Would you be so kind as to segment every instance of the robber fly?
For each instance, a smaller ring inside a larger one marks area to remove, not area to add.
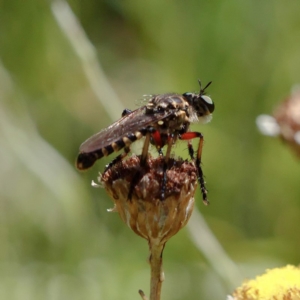
[[[200,80],[198,80],[200,87],[200,93],[192,93],[188,92],[181,95],[173,93],[156,95],[152,96],[146,105],[132,111],[125,109],[122,114],[122,117],[107,128],[94,135],[84,142],[80,147],[80,152],[77,159],[77,169],[84,170],[92,166],[97,160],[114,152],[124,149],[124,152],[116,157],[112,162],[107,165],[105,171],[118,162],[125,158],[130,151],[130,145],[145,136],[145,140],[141,156],[141,166],[146,164],[150,143],[154,145],[161,156],[162,154],[162,147],[167,146],[165,157],[164,173],[162,187],[162,200],[164,197],[165,189],[167,164],[171,154],[171,148],[178,139],[188,141],[188,149],[191,159],[195,160],[197,175],[201,190],[204,203],[208,203],[206,190],[201,165],[201,157],[203,142],[203,135],[199,132],[195,132],[189,131],[190,124],[198,121],[205,123],[211,120],[211,115],[214,110],[214,104],[210,97],[205,94],[205,90],[211,83],[210,81],[202,90]],[[198,148],[195,156],[191,140],[195,138],[199,138]]]

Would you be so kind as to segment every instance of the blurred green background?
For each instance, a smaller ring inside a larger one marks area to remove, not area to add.
[[[276,105],[289,94],[292,86],[300,81],[300,1],[269,1],[189,1],[127,0],[119,1],[73,0],[68,2],[71,9],[63,1],[26,0],[1,0],[0,6],[0,150],[1,155],[0,184],[0,299],[87,299],[140,299],[137,290],[141,288],[149,295],[149,267],[146,261],[148,253],[146,241],[133,234],[121,221],[117,214],[107,213],[113,204],[102,189],[93,189],[90,184],[113,156],[101,160],[88,172],[80,173],[73,167],[80,144],[87,138],[117,119],[125,107],[135,109],[143,94],[198,91],[198,77],[205,84],[212,79],[208,92],[214,101],[216,108],[212,122],[205,126],[195,124],[192,128],[204,134],[203,165],[211,204],[208,208],[202,204],[200,192],[197,192],[197,206],[212,231],[240,273],[240,277],[229,285],[218,273],[215,266],[197,248],[186,227],[168,242],[164,254],[164,267],[166,278],[161,299],[224,299],[245,278],[250,278],[267,268],[300,263],[300,224],[300,165],[296,158],[280,140],[261,136],[255,125],[255,118],[262,113],[271,113]],[[186,143],[179,143],[174,149],[177,155],[187,157]],[[233,270],[222,268],[225,276],[231,277]],[[216,266],[221,258],[212,252]],[[72,22],[72,16],[78,18],[80,25]],[[140,144],[134,149],[139,152]]]

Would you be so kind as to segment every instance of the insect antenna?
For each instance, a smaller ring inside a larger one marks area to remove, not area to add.
[[[202,83],[201,85],[201,81],[199,78],[198,81],[200,88],[200,93],[198,94],[203,95],[205,94],[205,90],[209,87],[212,82],[211,80],[203,89],[201,87]]]

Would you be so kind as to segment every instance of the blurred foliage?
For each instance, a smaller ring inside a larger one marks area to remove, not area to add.
[[[94,47],[108,80],[123,103],[122,107],[114,107],[119,116],[125,107],[133,109],[143,94],[162,93],[172,91],[180,93],[198,90],[197,79],[201,79],[204,84],[213,81],[208,91],[216,105],[213,121],[205,126],[194,124],[193,129],[204,133],[203,164],[211,205],[205,208],[198,193],[198,206],[215,235],[246,278],[269,267],[300,263],[300,242],[298,229],[300,220],[300,166],[295,156],[278,140],[260,136],[255,125],[255,118],[262,113],[271,113],[276,104],[289,94],[290,89],[300,79],[300,1],[270,1],[192,1],[127,0],[119,1],[73,0],[69,3]],[[112,99],[99,99],[92,90],[80,59],[53,16],[52,2],[41,0],[1,0],[0,5],[0,216],[0,299],[138,299],[137,289],[141,288],[148,294],[149,269],[146,263],[147,245],[122,224],[118,216],[105,211],[113,205],[103,190],[91,188],[90,183],[112,158],[102,159],[91,171],[81,174],[75,170],[74,163],[80,144],[89,136],[113,122],[104,106]],[[231,290],[223,285],[203,256],[196,248],[185,229],[167,243],[164,262],[166,278],[163,288],[163,299],[224,299]],[[186,145],[182,143],[176,146],[176,154],[186,157]]]

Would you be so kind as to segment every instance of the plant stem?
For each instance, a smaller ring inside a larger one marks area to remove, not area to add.
[[[160,243],[156,244],[155,241],[150,240],[149,243],[150,256],[149,261],[151,269],[151,273],[150,292],[150,300],[160,300],[161,291],[162,283],[164,280],[164,273],[162,267],[162,255],[164,247],[164,244]]]

